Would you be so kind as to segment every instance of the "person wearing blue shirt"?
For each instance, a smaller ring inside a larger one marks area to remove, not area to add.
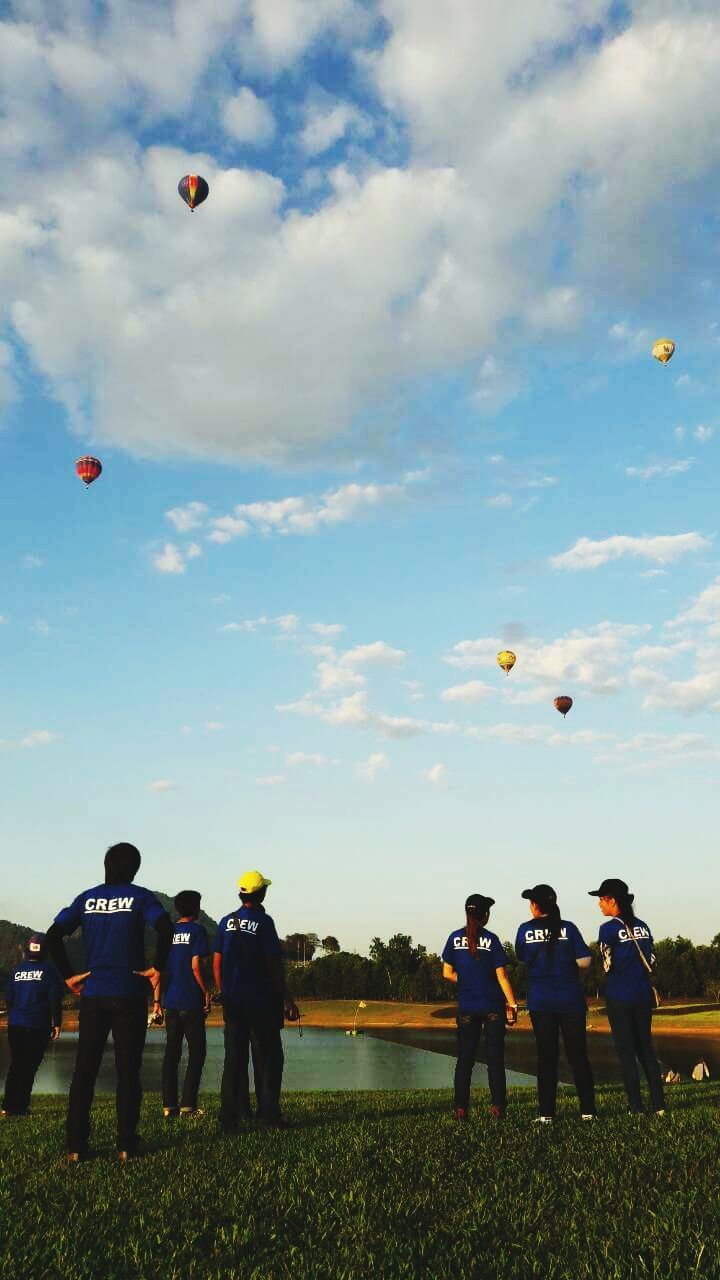
[[[8,1011],[8,1040],[10,1057],[1,1114],[5,1116],[24,1116],[28,1114],[30,1099],[36,1075],[50,1041],[56,1039],[61,1029],[63,988],[59,976],[46,959],[46,939],[44,934],[32,934],[25,946],[25,960],[11,971],[6,988],[6,1003]]]
[[[516,1024],[517,1004],[507,973],[507,955],[498,937],[485,928],[494,899],[472,893],[465,902],[466,924],[450,934],[442,953],[444,978],[458,986],[457,1055],[454,1083],[455,1118],[464,1122],[468,1115],[472,1074],[482,1033],[484,1032],[491,1100],[490,1115],[501,1120],[506,1107],[506,1080],[504,1060],[505,1027]]]
[[[142,861],[139,851],[132,845],[124,842],[110,847],[104,856],[105,882],[84,891],[57,916],[47,935],[51,957],[74,995],[80,995],[79,1034],[73,1078],[69,1094],[66,1130],[68,1158],[73,1163],[86,1158],[90,1133],[90,1114],[96,1080],[109,1034],[113,1036],[117,1081],[116,1098],[118,1155],[122,1164],[137,1153],[137,1130],[142,1094],[140,1073],[147,1026],[147,980],[155,986],[171,948],[172,924],[153,893],[132,883]],[[86,972],[74,975],[62,939],[80,928],[82,934]],[[146,925],[156,929],[158,936],[153,967],[146,968],[144,939]]]
[[[545,883],[522,892],[522,898],[529,900],[532,918],[518,928],[515,945],[516,956],[528,967],[528,1007],[537,1047],[537,1085],[540,1123],[551,1123],[555,1116],[558,1082],[559,1040],[561,1034],[565,1052],[573,1074],[582,1120],[593,1120],[596,1114],[593,1076],[586,1045],[586,1000],[580,984],[580,971],[591,967],[591,953],[575,923],[562,919],[554,889]]]
[[[237,1134],[241,1120],[249,1113],[247,1074],[251,1034],[256,1036],[261,1062],[260,1100],[260,1123],[265,1127],[284,1127],[280,1111],[280,1098],[284,1060],[281,1036],[284,1016],[295,1022],[300,1015],[286,985],[281,944],[273,921],[262,905],[271,882],[258,871],[250,871],[240,877],[238,884],[241,907],[223,917],[219,923],[214,944],[213,966],[215,983],[222,997],[225,1057],[221,1086],[220,1128],[223,1133]]]
[[[184,890],[175,897],[174,905],[179,917],[173,929],[172,944],[166,971],[166,984],[164,995],[166,1046],[162,1069],[162,1097],[164,1118],[171,1118],[178,1114],[178,1071],[184,1039],[188,1046],[188,1061],[183,1084],[179,1114],[184,1117],[200,1117],[204,1112],[198,1108],[198,1094],[206,1052],[205,1020],[210,1009],[210,994],[203,975],[202,961],[209,953],[207,932],[197,921],[200,909],[201,894],[193,890]]]
[[[640,1114],[644,1111],[638,1068],[639,1062],[646,1077],[655,1114],[663,1117],[666,1107],[660,1068],[653,1048],[651,1032],[652,1014],[655,1003],[651,974],[655,961],[652,936],[649,926],[636,916],[633,908],[634,898],[625,882],[616,878],[607,878],[589,896],[597,897],[599,909],[608,919],[599,929],[600,950],[606,975],[605,998],[609,1022],[623,1077],[630,1112]]]

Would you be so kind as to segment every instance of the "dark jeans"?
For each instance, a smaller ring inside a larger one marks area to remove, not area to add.
[[[572,1071],[582,1114],[595,1114],[594,1080],[586,1045],[586,1012],[560,1013],[543,1011],[530,1013],[537,1049],[537,1087],[540,1116],[555,1116],[558,1079],[559,1039],[561,1034],[566,1055]]]
[[[50,1037],[49,1029],[42,1031],[9,1025],[8,1030],[8,1040],[10,1052],[10,1063],[5,1084],[5,1092],[2,1107],[8,1114],[21,1115],[27,1111],[37,1071],[43,1059]]]
[[[251,1114],[249,1097],[248,1064],[252,1036],[256,1040],[258,1062],[253,1052],[256,1089],[261,1117],[272,1122],[280,1117],[280,1097],[284,1059],[281,1036],[282,1018],[280,1011],[273,1007],[237,1006],[224,999],[223,1005],[225,1058],[221,1086],[220,1128],[226,1132],[237,1132],[240,1119],[246,1118]]]
[[[117,1139],[118,1150],[134,1151],[142,1094],[140,1071],[146,1035],[147,1003],[144,997],[82,997],[80,1002],[79,1033],[74,1072],[69,1095],[66,1129],[68,1151],[86,1152],[90,1131],[90,1111],[94,1095],[94,1088],[108,1036],[112,1031],[117,1079],[116,1093]]]
[[[183,1039],[188,1042],[188,1061],[183,1084],[181,1106],[196,1109],[201,1076],[206,1056],[206,1038],[205,1017],[203,1009],[189,1010],[167,1009],[165,1013],[166,1035],[166,1047],[162,1067],[162,1089],[163,1107],[176,1109],[178,1105],[178,1070],[182,1053]]]
[[[629,1106],[631,1112],[642,1112],[643,1108],[638,1063],[642,1066],[649,1087],[653,1109],[661,1110],[666,1107],[659,1065],[653,1048],[651,1035],[652,1009],[644,1006],[623,1005],[611,1000],[606,1000],[607,1011],[615,1047],[619,1059]]]
[[[457,1045],[458,1053],[454,1079],[455,1107],[468,1109],[471,1080],[482,1032],[484,1033],[491,1102],[504,1110],[506,1103],[506,1082],[504,1058],[505,1025],[503,1012],[491,1012],[472,1014],[457,1014]]]

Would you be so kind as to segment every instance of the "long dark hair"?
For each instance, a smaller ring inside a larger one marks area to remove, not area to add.
[[[480,933],[488,919],[489,911],[479,912],[477,908],[471,907],[466,907],[466,932],[468,943],[468,949],[472,957],[476,959],[478,948],[478,939]]]
[[[549,958],[553,955],[555,946],[561,935],[561,913],[554,893],[542,894],[538,892],[538,897],[533,900],[542,913],[545,921],[546,943],[546,951]]]
[[[624,923],[631,927],[635,924],[636,916],[633,908],[634,894],[629,893],[616,893],[615,899],[620,909],[621,917]]]

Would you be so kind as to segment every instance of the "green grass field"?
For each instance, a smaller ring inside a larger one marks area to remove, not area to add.
[[[163,1123],[156,1095],[145,1099],[142,1127],[147,1154],[121,1169],[114,1158],[114,1102],[102,1098],[95,1104],[94,1158],[77,1168],[62,1164],[64,1099],[37,1098],[30,1119],[0,1122],[0,1274],[4,1280],[233,1280],[403,1278],[483,1280],[621,1280],[720,1277],[720,1085],[673,1088],[673,1114],[664,1118],[626,1116],[621,1090],[600,1090],[601,1120],[582,1125],[569,1096],[553,1129],[531,1125],[536,1106],[532,1090],[513,1090],[508,1118],[500,1125],[486,1117],[487,1093],[477,1091],[473,1118],[463,1127],[455,1124],[447,1092],[286,1095],[284,1105],[292,1130],[264,1133],[251,1130],[234,1140],[215,1132],[216,1098],[207,1099],[208,1113],[202,1121]]]

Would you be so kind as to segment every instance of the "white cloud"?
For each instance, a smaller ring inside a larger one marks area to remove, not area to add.
[[[33,554],[27,554],[22,557],[22,563],[23,567],[30,570],[39,568],[44,566],[45,562],[43,558]]]
[[[539,726],[529,726],[513,723],[501,723],[485,728],[474,727],[467,730],[467,736],[482,739],[498,740],[507,745],[513,745],[534,742],[541,738],[545,730]]]
[[[492,687],[478,680],[474,680],[458,685],[452,686],[444,690],[440,695],[442,700],[448,702],[458,702],[474,704],[487,700],[495,692]]]
[[[343,653],[340,659],[341,664],[352,668],[359,667],[380,667],[393,668],[403,666],[406,656],[405,651],[393,648],[381,640],[371,643],[357,646]]]
[[[386,770],[389,764],[387,757],[384,753],[374,753],[369,756],[367,760],[359,763],[356,768],[357,777],[369,782],[374,782],[379,772]]]
[[[653,463],[640,468],[632,466],[626,467],[626,474],[630,477],[635,477],[647,480],[659,477],[665,478],[672,475],[687,472],[693,464],[694,458],[688,458],[674,461]]]
[[[694,438],[700,443],[703,444],[708,443],[714,435],[715,430],[712,426],[699,425],[693,433]]]
[[[222,632],[233,632],[250,633],[255,632],[261,627],[267,625],[269,619],[264,616],[256,619],[248,619],[237,622],[226,623],[218,629]]]
[[[176,785],[173,781],[166,779],[159,779],[148,784],[147,789],[148,792],[158,794],[166,793],[177,789]]]
[[[161,552],[154,553],[152,560],[153,565],[158,572],[165,574],[183,574],[186,570],[186,563],[183,552],[176,544],[166,542]]]
[[[673,433],[676,439],[680,443],[682,443],[685,437],[686,433],[686,428],[681,425],[674,428],[674,432]]]
[[[231,598],[230,594],[221,593],[211,598],[211,602],[215,605],[221,605],[230,602]]]
[[[340,635],[345,629],[344,624],[334,624],[314,623],[309,625],[309,630],[318,635],[328,637],[334,637]]]
[[[224,728],[224,724],[213,721],[206,721],[204,725],[204,729],[206,733],[222,731]]]
[[[283,775],[268,775],[264,776],[258,777],[255,780],[257,786],[262,787],[272,787],[279,786],[285,783],[288,779]]]
[[[433,766],[423,775],[430,784],[434,786],[442,786],[446,781],[447,773],[446,766],[442,763],[438,762]]]
[[[634,355],[647,353],[651,350],[652,342],[649,331],[644,328],[634,329],[626,320],[614,323],[609,330],[609,336],[622,347],[623,351],[628,351]]]
[[[283,632],[288,633],[295,631],[298,628],[299,618],[295,613],[289,613],[277,617],[273,620],[276,626]]]
[[[305,107],[305,122],[299,137],[300,146],[307,155],[315,156],[325,152],[350,133],[361,139],[366,139],[372,136],[374,129],[370,117],[349,102],[336,99],[326,94],[319,94],[315,92]]]
[[[58,739],[58,735],[46,729],[30,731],[20,742],[21,747],[31,749],[49,745]]]
[[[548,642],[526,636],[518,650],[518,661],[509,680],[498,685],[501,695],[520,705],[542,702],[556,694],[561,682],[581,686],[596,694],[612,694],[622,686],[622,675],[634,641],[649,629],[647,625],[618,624],[605,621],[583,631],[578,629]],[[445,658],[446,663],[461,670],[481,668],[497,671],[497,651],[504,646],[497,638],[487,637],[459,642]],[[467,689],[472,700],[474,684],[478,684],[477,698],[482,699],[484,689],[493,687],[470,681],[467,685],[453,686],[454,700],[467,700],[462,691]],[[532,688],[526,689],[524,684],[534,682]]]
[[[347,695],[338,702],[329,706],[318,702],[308,695],[293,703],[276,705],[276,710],[282,713],[292,713],[317,718],[334,727],[368,729],[390,738],[408,738],[432,731],[433,727],[426,722],[403,716],[395,716],[382,712],[377,712],[368,707],[366,690],[361,689],[354,693]]]
[[[684,534],[634,537],[625,535],[615,535],[596,542],[583,536],[567,551],[551,558],[550,563],[554,569],[578,570],[593,569],[615,560],[625,557],[647,559],[662,564],[672,564],[684,555],[709,549],[711,544],[710,539],[695,532]]]
[[[48,636],[51,631],[51,627],[45,619],[36,619],[31,625],[31,630],[35,633],[44,636]]]
[[[508,493],[504,492],[486,499],[486,505],[492,508],[505,509],[513,506],[513,501],[512,496]]]
[[[208,510],[207,505],[199,501],[191,501],[183,507],[178,507],[168,510],[165,514],[166,518],[172,523],[177,532],[182,533],[190,531],[200,527],[204,522],[204,518]]]
[[[243,144],[258,147],[267,146],[274,138],[276,125],[273,111],[267,102],[256,95],[247,85],[241,89],[235,96],[225,101],[219,113],[224,131],[235,140]]]
[[[405,475],[400,481],[386,484],[348,484],[327,492],[319,498],[294,496],[283,499],[241,504],[235,507],[234,514],[212,519],[209,540],[217,542],[227,542],[236,536],[244,536],[251,530],[265,534],[311,534],[321,529],[360,518],[378,507],[398,505],[408,500],[414,486],[426,478],[426,472],[412,472]]]
[[[666,767],[703,762],[712,762],[720,759],[720,747],[712,740],[701,734],[669,734],[642,732],[628,739],[618,741],[595,758],[598,764],[617,764],[625,772],[650,772]]]
[[[319,767],[325,766],[328,762],[326,755],[315,753],[307,753],[300,751],[286,755],[285,762],[286,766],[290,768],[308,764]]]

